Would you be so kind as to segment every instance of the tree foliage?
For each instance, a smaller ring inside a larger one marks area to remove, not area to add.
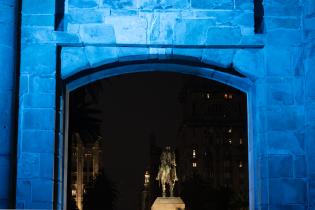
[[[116,189],[115,185],[104,173],[100,173],[91,183],[89,188],[87,188],[83,198],[83,209],[86,210],[113,210],[115,206],[115,202],[117,198],[118,193]]]

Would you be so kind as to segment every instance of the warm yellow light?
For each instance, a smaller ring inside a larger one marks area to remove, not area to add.
[[[243,140],[244,139],[240,138],[240,142],[238,143],[243,144]]]
[[[146,171],[144,176],[145,178],[144,182],[145,180],[145,184],[149,184],[150,180],[150,175],[148,171]]]
[[[73,189],[71,193],[72,193],[72,196],[76,196],[76,190]]]
[[[192,165],[194,168],[197,167],[197,163],[195,162],[194,161]]]
[[[240,168],[244,167],[243,166],[242,160],[241,162],[240,160],[239,167]]]

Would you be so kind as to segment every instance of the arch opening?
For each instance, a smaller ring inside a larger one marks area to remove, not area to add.
[[[122,76],[126,75],[153,72],[169,72],[194,76],[206,79],[210,81],[215,81],[227,86],[237,89],[246,94],[247,104],[247,128],[248,150],[248,166],[249,188],[249,197],[250,209],[252,209],[254,204],[254,167],[253,163],[254,161],[251,116],[251,92],[252,82],[248,79],[244,77],[222,72],[202,66],[191,66],[175,63],[132,63],[132,64],[109,68],[101,70],[101,69],[87,73],[76,76],[65,80],[65,90],[64,94],[65,108],[64,106],[65,114],[64,118],[65,123],[64,132],[65,130],[64,140],[65,152],[69,147],[67,133],[69,128],[67,124],[69,120],[68,116],[69,112],[68,108],[69,98],[69,94],[75,90],[88,84],[101,80],[118,76]],[[63,189],[64,197],[64,204],[67,199],[65,194],[67,186],[65,183]],[[64,166],[64,177],[69,174],[66,168]],[[69,160],[65,160],[66,163]]]

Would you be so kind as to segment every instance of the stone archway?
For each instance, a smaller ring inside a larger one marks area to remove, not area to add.
[[[68,109],[69,93],[75,89],[93,82],[99,80],[111,77],[130,73],[149,72],[157,71],[164,72],[174,72],[183,74],[187,74],[213,80],[240,90],[247,95],[248,141],[249,192],[250,207],[254,209],[255,195],[254,191],[257,177],[255,174],[255,170],[257,159],[255,155],[255,147],[253,137],[254,136],[253,123],[254,115],[252,111],[253,103],[253,91],[254,83],[248,78],[239,73],[230,67],[225,68],[219,66],[206,64],[201,62],[196,62],[193,57],[173,56],[172,57],[177,59],[165,58],[158,60],[146,59],[148,60],[138,58],[142,56],[137,56],[138,60],[132,60],[130,58],[121,58],[128,60],[123,62],[111,63],[91,69],[82,70],[78,67],[76,73],[63,78],[63,95],[64,107],[61,107],[61,118],[64,122],[64,126],[61,131],[65,135],[59,141],[64,144],[64,153],[59,155],[65,158],[61,167],[57,167],[63,172],[62,185],[59,190],[59,198],[62,197],[59,203],[63,203],[63,206],[66,206],[66,192],[67,182],[66,178],[68,173],[66,167],[67,163],[68,139],[67,131],[68,115]],[[190,62],[187,62],[187,58],[189,58]],[[60,197],[60,193],[64,195]]]

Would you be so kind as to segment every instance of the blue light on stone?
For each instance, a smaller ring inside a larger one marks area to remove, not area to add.
[[[22,0],[21,28],[20,74],[15,73],[16,56],[17,26],[16,0],[1,0],[0,5],[0,111],[0,208],[10,208],[10,189],[14,186],[10,180],[12,167],[16,167],[11,156],[16,155],[17,161],[16,200],[16,208],[31,208],[50,209],[54,206],[62,207],[65,202],[61,194],[53,195],[53,188],[55,180],[53,176],[55,139],[65,131],[55,128],[57,94],[56,77],[61,75],[68,91],[102,78],[134,72],[161,71],[169,71],[194,75],[214,80],[238,88],[248,94],[248,132],[250,165],[249,169],[250,185],[250,210],[259,209],[295,210],[314,209],[315,145],[314,139],[315,81],[315,4],[313,0],[264,0],[264,34],[254,34],[254,16],[262,14],[255,14],[253,0],[215,0],[211,1],[191,0],[65,0],[65,4],[56,4],[56,0]],[[232,68],[246,76],[242,78],[218,71],[213,68]],[[64,10],[63,18],[64,27],[58,31],[54,31],[57,13]],[[14,119],[14,98],[18,98],[19,120]],[[213,67],[207,68],[186,65],[188,61]],[[19,82],[19,94],[15,88],[16,75]],[[67,8],[56,10],[55,5],[65,5]],[[90,69],[101,67],[105,68],[90,73]],[[15,135],[18,135],[18,145],[13,144]],[[64,181],[60,176],[59,187]],[[62,48],[58,55],[57,45]],[[78,76],[81,72],[85,73],[84,77]],[[15,148],[18,154],[12,154]],[[16,125],[19,131],[13,130]],[[78,77],[73,81],[74,74]],[[128,62],[133,65],[125,66]]]

